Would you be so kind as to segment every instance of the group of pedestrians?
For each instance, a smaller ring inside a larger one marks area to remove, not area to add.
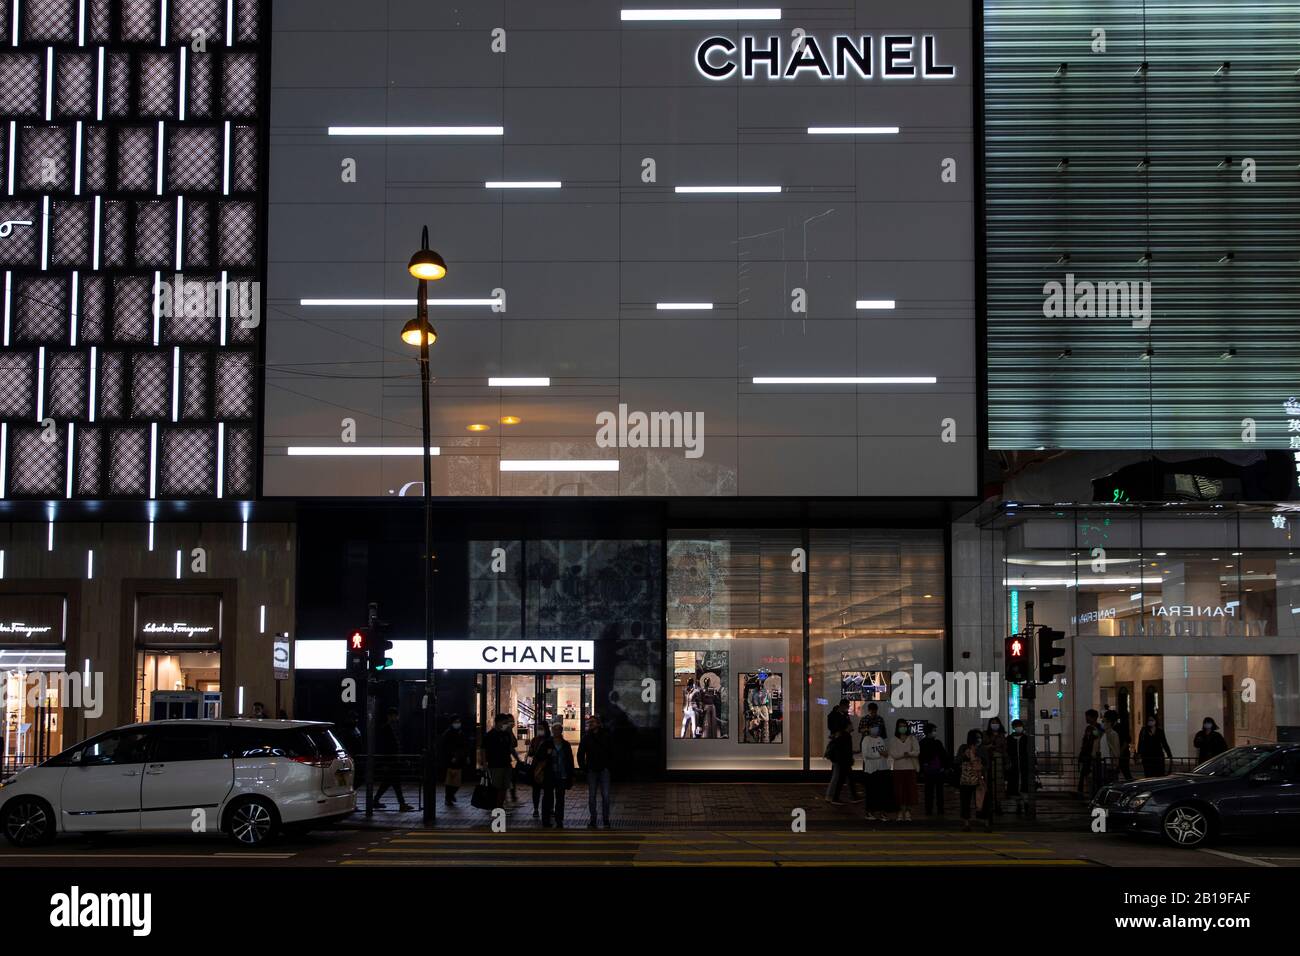
[[[1079,775],[1077,791],[1082,794],[1092,795],[1108,784],[1120,780],[1133,781],[1132,758],[1134,750],[1141,764],[1144,777],[1157,777],[1166,775],[1173,753],[1164,731],[1155,715],[1148,715],[1140,732],[1134,748],[1127,722],[1119,711],[1110,708],[1103,713],[1089,708],[1085,713],[1085,724],[1078,753]],[[1207,716],[1192,741],[1199,764],[1229,749],[1215,719]]]
[[[1002,812],[1004,796],[1018,815],[1026,812],[1028,795],[1033,779],[1032,750],[1022,720],[1013,721],[1009,735],[998,717],[991,719],[985,729],[973,729],[955,755],[950,754],[933,723],[926,723],[919,739],[906,719],[896,720],[891,736],[875,702],[869,704],[857,727],[858,741],[856,747],[847,698],[843,700],[828,714],[828,745],[825,755],[832,765],[832,776],[824,798],[832,804],[843,805],[841,797],[846,784],[853,801],[858,799],[854,773],[855,753],[861,756],[864,814],[866,820],[911,822],[921,788],[924,792],[924,811],[927,816],[945,815],[944,785],[956,785],[964,829],[970,830],[972,818],[981,818],[990,829],[993,815]]]
[[[568,791],[573,787],[579,773],[584,776],[588,787],[589,827],[596,828],[598,819],[610,828],[611,782],[613,747],[611,735],[598,716],[590,716],[575,755],[573,744],[566,738],[563,723],[542,724],[522,755],[513,715],[502,713],[495,716],[492,730],[485,734],[482,743],[486,781],[496,797],[487,809],[506,807],[509,801],[517,803],[517,780],[521,777],[531,785],[533,818],[540,818],[543,827],[564,829]],[[444,770],[444,804],[454,805],[457,790],[463,781],[463,771],[470,766],[470,748],[457,719],[441,739],[439,758]]]

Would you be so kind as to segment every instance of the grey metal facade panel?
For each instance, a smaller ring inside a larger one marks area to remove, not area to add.
[[[504,289],[506,308],[434,305],[434,493],[438,495],[800,496],[971,495],[977,491],[978,413],[973,6],[967,2],[855,2],[832,8],[801,1],[784,5],[777,23],[621,23],[618,4],[485,2],[472,5],[287,1],[276,5],[271,85],[270,219],[264,486],[266,495],[384,496],[418,492],[419,456],[315,459],[286,453],[289,447],[338,445],[345,418],[357,423],[357,445],[416,446],[421,428],[416,366],[397,334],[411,311],[302,305],[311,298],[414,299],[415,285],[404,268],[425,224],[452,271],[430,296],[482,299]],[[795,28],[833,51],[835,35],[872,38],[873,76],[707,79],[696,66],[696,51],[710,36],[772,38],[789,55]],[[628,410],[704,414],[706,441],[698,460],[675,448],[602,447],[595,415]],[[502,126],[503,136],[331,137],[329,126]],[[508,473],[499,468],[509,459],[618,458],[618,474]],[[915,36],[914,78],[883,77],[883,36]],[[937,377],[935,384],[755,384],[755,377]],[[779,194],[680,195],[676,185],[779,185]],[[820,135],[808,129],[819,126],[900,126],[899,134]],[[548,389],[494,388],[489,377],[548,376]],[[957,72],[952,78],[920,77],[923,47]],[[488,190],[487,181],[560,181],[560,189]],[[890,312],[858,310],[857,300],[896,300]],[[708,302],[711,310],[664,311],[660,303]],[[940,440],[946,419],[956,424],[956,442]],[[795,289],[807,293],[807,312],[794,312]],[[795,406],[824,417],[798,419]]]
[[[1300,40],[1300,4],[1281,0],[1241,3],[1216,0],[985,0],[984,9],[989,415],[989,445],[995,449],[1300,449],[1285,404],[1300,380],[1300,94],[1294,49]],[[1149,319],[1110,308],[1104,316],[1057,317],[1044,315],[1047,282],[1067,283],[1067,273],[1080,282],[1150,283]],[[1243,439],[1247,418],[1258,426],[1254,443]]]
[[[221,289],[240,288],[259,307],[264,260],[260,125],[264,119],[262,18],[270,14],[266,0],[27,0],[0,41],[0,279],[4,292],[4,336],[0,351],[0,457],[0,497],[253,497],[257,476],[242,459],[237,491],[222,486],[217,445],[255,429],[259,396],[249,369],[260,365],[260,331],[249,315],[222,306]],[[33,445],[26,430],[52,421],[64,452],[60,460]],[[231,383],[218,380],[232,354],[241,362]]]

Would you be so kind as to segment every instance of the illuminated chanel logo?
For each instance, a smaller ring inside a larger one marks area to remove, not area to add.
[[[896,79],[920,76],[926,79],[951,79],[957,74],[954,66],[937,63],[937,38],[931,34],[922,36],[918,45],[917,35],[883,35],[877,45],[875,37],[838,35],[831,38],[828,54],[814,37],[808,35],[786,52],[780,35],[769,35],[761,48],[754,36],[742,36],[739,48],[730,38],[715,36],[704,40],[696,50],[696,65],[701,75],[716,80],[728,78],[739,69],[744,79],[756,78],[761,68],[767,79],[795,79],[807,70],[824,79],[843,79],[853,75],[862,79],[874,78],[873,64],[879,61],[881,78]]]

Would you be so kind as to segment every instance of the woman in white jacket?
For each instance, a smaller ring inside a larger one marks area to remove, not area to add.
[[[889,768],[889,743],[882,737],[880,725],[872,724],[867,729],[862,738],[861,748],[863,768],[865,775],[865,819],[872,821],[884,821],[886,812],[892,805],[891,776]]]
[[[888,753],[892,769],[894,796],[898,809],[897,820],[902,821],[912,821],[911,809],[917,802],[917,778],[920,750],[918,741],[911,733],[907,721],[901,719],[897,721],[895,736],[889,740]]]

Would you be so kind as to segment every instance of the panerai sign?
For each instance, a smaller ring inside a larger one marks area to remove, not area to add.
[[[434,642],[434,668],[443,670],[550,671],[584,671],[593,669],[594,655],[594,642],[589,640],[512,640],[502,641],[456,640]]]
[[[899,79],[919,77],[923,79],[952,79],[956,74],[955,67],[942,62],[937,49],[937,39],[934,35],[889,34],[878,37],[867,35],[837,35],[823,41],[796,29],[788,41],[779,35],[741,37],[739,44],[727,37],[713,36],[700,43],[695,53],[697,70],[708,79],[723,80],[739,73],[743,78],[794,79],[806,74],[815,75],[822,79],[872,78]]]

